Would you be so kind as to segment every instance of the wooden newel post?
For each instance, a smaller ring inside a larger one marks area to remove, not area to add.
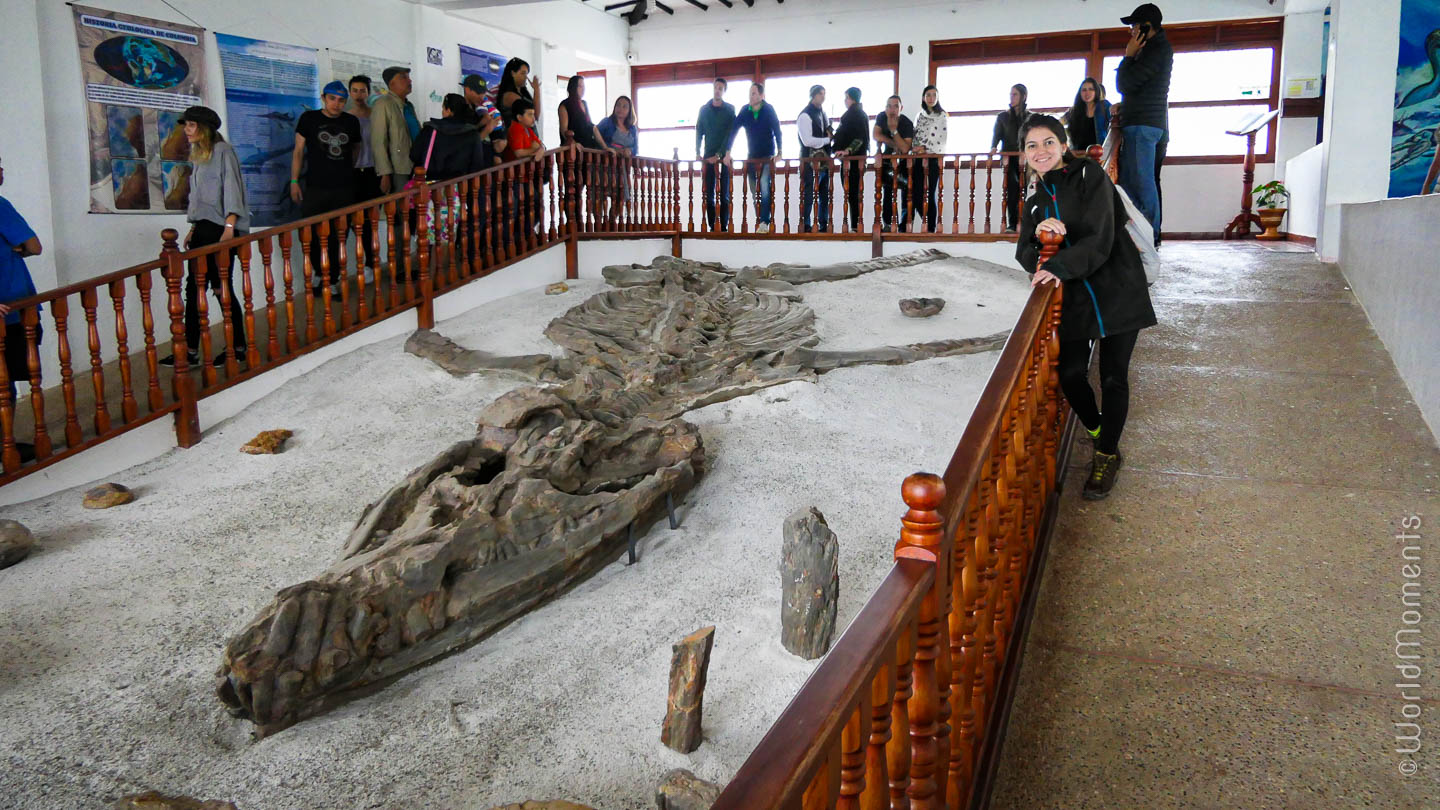
[[[414,176],[417,182],[415,189],[414,200],[416,215],[416,230],[418,273],[420,292],[420,299],[417,305],[417,326],[422,329],[431,329],[434,325],[433,301],[434,297],[434,280],[431,273],[430,262],[429,232],[430,190],[425,181],[425,167],[417,165],[414,169]]]
[[[1047,231],[1037,232],[1037,238],[1041,243],[1037,265],[1037,270],[1043,268],[1046,262],[1056,254],[1063,242],[1064,237],[1059,234]]]
[[[927,473],[916,473],[907,477],[902,487],[902,496],[910,510],[902,517],[901,537],[895,548],[895,560],[919,560],[934,565],[935,575],[933,587],[920,607],[914,657],[912,695],[907,704],[911,746],[910,777],[907,792],[912,810],[947,810],[957,800],[946,795],[945,769],[949,760],[950,736],[948,619],[950,610],[951,539],[944,533],[944,518],[938,510],[945,497],[945,485],[940,477]]]
[[[194,382],[189,373],[187,352],[191,349],[186,344],[184,323],[185,305],[182,290],[185,270],[178,243],[178,230],[166,228],[161,231],[162,243],[161,258],[167,260],[164,271],[167,293],[167,309],[170,316],[174,367],[173,381],[175,398],[180,408],[175,414],[175,427],[178,446],[185,449],[199,443],[201,435]],[[196,295],[203,296],[206,291],[197,288]]]

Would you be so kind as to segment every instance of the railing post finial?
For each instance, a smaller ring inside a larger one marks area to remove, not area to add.
[[[895,549],[896,558],[908,557],[935,561],[937,557],[943,526],[943,518],[938,510],[945,497],[945,484],[939,476],[930,473],[918,472],[907,476],[902,486],[902,498],[910,509],[902,518],[901,538]]]
[[[179,252],[178,237],[179,235],[177,230],[173,228],[165,228],[161,230],[162,247],[161,256],[171,253]]]
[[[1036,235],[1041,244],[1037,265],[1037,269],[1043,267],[1046,262],[1057,253],[1064,240],[1063,235],[1048,231],[1039,231]]]

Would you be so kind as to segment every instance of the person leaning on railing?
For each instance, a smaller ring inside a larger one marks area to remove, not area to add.
[[[597,128],[606,145],[619,155],[630,159],[638,155],[638,124],[633,102],[629,96],[621,95],[616,100],[611,115],[599,122]],[[629,201],[631,188],[628,172],[621,168],[618,181],[609,193],[610,198],[606,220],[613,225],[620,215],[621,204]]]
[[[1020,152],[1019,131],[1029,116],[1027,104],[1028,90],[1024,84],[1016,84],[1011,87],[1009,107],[998,115],[993,128],[991,150],[992,154],[999,145],[999,151],[1012,153]],[[1022,195],[1021,168],[1019,157],[1011,153],[1004,158],[1004,191],[1006,203],[1006,233],[1015,233]]]
[[[748,159],[745,165],[751,192],[757,199],[756,213],[757,233],[769,233],[773,220],[773,182],[774,160],[781,157],[783,149],[782,134],[777,113],[772,105],[764,100],[764,84],[753,82],[749,91],[749,103],[736,113],[735,125],[731,130],[724,152],[728,156],[737,134],[743,128],[747,134]]]
[[[185,111],[180,120],[190,144],[190,157],[194,168],[191,176],[187,217],[192,226],[184,241],[184,248],[189,250],[234,240],[248,233],[250,218],[239,160],[233,147],[224,140],[219,131],[221,120],[215,110],[202,106],[192,106]],[[204,276],[206,288],[213,291],[220,302],[228,295],[236,361],[244,365],[247,346],[242,307],[234,290],[233,275],[227,272],[223,280],[225,292],[221,292],[222,278],[215,252],[204,257]],[[193,366],[199,362],[200,326],[197,274],[192,261],[185,285],[185,335],[188,362]],[[224,364],[227,351],[223,350],[212,360],[216,366]],[[227,258],[230,270],[234,267],[235,251],[229,249]],[[163,365],[174,365],[174,354],[160,360]],[[224,315],[216,314],[211,320],[219,323]]]
[[[442,117],[429,119],[412,145],[410,157],[413,164],[425,167],[425,179],[429,182],[446,181],[488,168],[487,153],[476,111],[462,95],[452,93],[445,96],[442,102]],[[459,188],[453,185],[446,188],[439,203],[433,203],[428,229],[428,242],[446,241],[453,223],[453,216],[461,202]],[[484,207],[482,203],[477,214],[483,218]]]
[[[702,190],[702,205],[707,229],[711,231],[728,231],[731,215],[731,170],[728,150],[736,120],[735,107],[722,99],[728,85],[727,79],[717,77],[712,84],[712,99],[702,106],[697,116],[695,128],[696,138],[696,161],[703,161]]]
[[[880,156],[906,155],[910,153],[915,132],[912,121],[901,113],[902,101],[899,95],[892,95],[887,100],[884,113],[876,115],[873,134]],[[898,218],[898,231],[907,232],[909,218],[904,211],[896,212],[897,206],[903,209],[910,194],[910,173],[904,161],[881,159],[878,183],[882,186],[884,228],[889,230]]]
[[[511,122],[507,128],[507,145],[504,157],[506,163],[526,160],[542,160],[546,149],[535,129],[536,117],[536,107],[530,100],[522,98],[513,103],[511,110]],[[518,186],[515,195],[504,208],[510,213],[517,243],[523,240],[523,225],[519,207]],[[540,196],[543,189],[540,172],[536,171],[537,180],[530,191],[531,201],[538,225],[543,214],[543,202]]]
[[[816,230],[822,232],[829,231],[831,195],[830,148],[834,130],[831,122],[823,107],[827,90],[819,84],[810,87],[810,101],[797,116],[797,133],[800,144],[800,220],[802,233],[809,233],[812,229],[811,217],[814,209],[818,207]]]
[[[35,295],[37,291],[24,261],[27,257],[40,255],[43,249],[40,241],[26,221],[4,196],[0,196],[0,314],[5,320],[5,360],[8,376],[8,390],[13,404],[16,394],[16,380],[29,380],[28,348],[20,311],[11,308],[8,303]],[[35,457],[33,443],[15,442],[22,462],[32,461]],[[37,349],[43,331],[37,321],[36,330]],[[4,169],[0,165],[0,187],[4,181]]]
[[[938,89],[932,84],[923,89],[921,111],[915,121],[915,135],[911,150],[918,154],[941,155],[946,151],[948,135],[948,115],[940,104],[938,98]],[[915,212],[924,214],[928,231],[933,233],[937,230],[938,216],[938,193],[943,167],[941,158],[933,157],[915,163],[912,180],[912,199]]]
[[[349,93],[344,83],[333,80],[323,88],[320,109],[304,111],[297,122],[292,153],[289,190],[290,198],[302,207],[302,217],[309,218],[352,205],[356,200],[356,162],[364,137],[359,118],[343,110]],[[324,283],[322,253],[328,254],[329,282],[334,293],[339,294],[339,284],[346,271],[341,253],[341,244],[347,229],[332,224],[327,239],[322,240],[318,228],[313,228],[309,250],[312,269],[312,290],[318,296]],[[305,169],[302,187],[302,165]]]
[[[1066,146],[1066,130],[1059,120],[1047,115],[1031,115],[1018,134],[1029,169],[1036,177],[1036,191],[1023,206],[1016,256],[1023,269],[1033,274],[1032,284],[1063,284],[1059,337],[1058,376],[1065,398],[1094,441],[1094,457],[1082,494],[1086,499],[1097,500],[1108,496],[1124,458],[1117,448],[1129,409],[1128,368],[1139,330],[1156,324],[1139,252],[1125,229],[1126,219],[1116,188],[1101,167],[1088,157],[1072,158]],[[1037,269],[1039,250],[1038,233],[1047,231],[1064,237],[1063,245],[1042,269]],[[1101,412],[1087,377],[1092,340],[1099,340]]]

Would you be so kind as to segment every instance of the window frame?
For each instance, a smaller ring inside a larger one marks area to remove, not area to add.
[[[638,99],[640,89],[711,82],[718,77],[724,77],[732,84],[742,81],[766,83],[771,79],[827,73],[890,70],[893,75],[892,94],[899,94],[899,67],[900,45],[896,43],[859,48],[802,51],[735,58],[723,60],[707,60],[635,66],[631,67],[631,96]],[[694,126],[649,128],[642,124],[642,132],[650,133],[694,132]],[[786,118],[777,110],[781,126],[796,125],[798,118]],[[690,157],[682,154],[680,161],[688,161]],[[840,117],[832,117],[832,123],[839,123]]]
[[[1129,36],[1127,28],[1106,28],[1030,35],[930,41],[930,84],[935,84],[938,70],[947,66],[1082,58],[1086,60],[1086,76],[1101,76],[1105,57],[1123,55]],[[1170,108],[1268,105],[1270,110],[1279,109],[1284,17],[1269,17],[1252,19],[1162,26],[1175,53],[1271,48],[1272,52],[1271,80],[1268,97],[1209,101],[1171,102]],[[1241,164],[1246,160],[1243,155],[1207,155],[1166,157],[1165,165],[1196,165]],[[1279,116],[1268,124],[1267,150],[1254,156],[1257,163],[1274,163]],[[1004,110],[964,111],[963,115],[998,114]]]

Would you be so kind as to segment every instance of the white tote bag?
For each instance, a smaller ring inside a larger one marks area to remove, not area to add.
[[[1125,190],[1117,184],[1116,187],[1126,211],[1128,218],[1126,229],[1139,250],[1148,285],[1153,285],[1157,280],[1160,267],[1160,257],[1154,243],[1153,227],[1135,205]]]

